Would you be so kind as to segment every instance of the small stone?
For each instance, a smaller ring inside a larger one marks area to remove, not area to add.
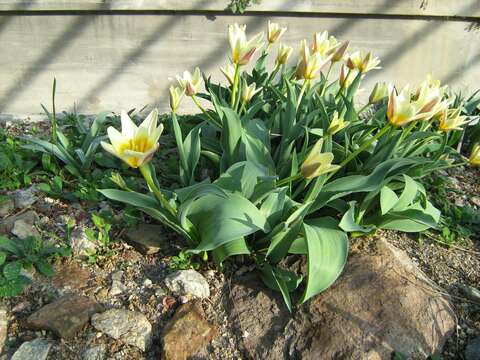
[[[5,342],[7,338],[8,320],[7,314],[7,310],[4,307],[0,308],[0,353],[2,353]]]
[[[70,244],[72,251],[75,256],[82,257],[86,257],[91,254],[95,252],[97,247],[95,243],[89,240],[85,232],[85,228],[83,226],[79,226],[72,230],[70,241]]]
[[[152,281],[151,280],[147,278],[147,279],[144,280],[143,285],[144,287],[149,288],[153,285]]]
[[[477,289],[473,287],[465,285],[460,285],[459,288],[462,292],[466,298],[479,304],[480,304],[480,290]]]
[[[106,349],[105,345],[100,345],[88,349],[83,352],[82,359],[85,360],[104,360],[106,357]]]
[[[163,344],[163,352],[165,360],[183,360],[191,357],[195,355],[213,339],[217,332],[216,328],[210,325],[204,318],[203,310],[197,302],[192,302],[180,306],[173,317],[166,326],[162,336]]]
[[[121,341],[127,344],[135,346],[144,351],[151,345],[152,327],[147,318],[142,314],[138,312],[121,309],[111,309],[102,313],[93,315],[91,321],[92,325],[99,331],[101,331],[113,338]]]
[[[33,205],[37,200],[36,193],[37,195],[38,191],[35,186],[32,186],[26,189],[16,191],[14,195],[14,203],[16,208],[18,209],[22,209],[27,208]]]
[[[11,231],[12,234],[21,239],[24,239],[30,236],[37,238],[41,237],[38,231],[35,227],[34,225],[29,224],[24,220],[20,219],[16,221],[15,222],[13,228]]]
[[[187,270],[180,270],[168,275],[165,279],[165,284],[169,290],[177,296],[187,295],[189,294],[197,298],[201,299],[209,297],[210,295],[209,285],[206,279],[199,273],[192,269]]]
[[[133,246],[136,250],[145,255],[153,254],[158,252],[161,248],[168,244],[165,239],[162,235],[164,232],[163,227],[159,225],[143,224],[133,229],[130,229],[126,234],[126,238],[127,242]]]
[[[455,198],[454,202],[457,207],[464,207],[465,205],[465,199],[462,197],[457,197],[459,198]]]
[[[24,342],[14,354],[10,360],[46,360],[51,347],[51,343],[44,339],[40,338],[30,341]]]
[[[474,196],[470,198],[471,202],[476,206],[480,208],[480,197],[478,197]]]
[[[123,271],[117,271],[111,275],[112,281],[112,285],[109,293],[110,293],[111,296],[115,296],[120,294],[124,292],[126,289],[125,285],[121,282],[123,275]]]
[[[10,214],[14,209],[15,208],[13,199],[9,197],[5,196],[0,196],[0,217],[4,217]]]
[[[480,359],[480,336],[469,341],[466,347],[465,352],[465,360],[476,360]]]
[[[92,315],[103,310],[101,305],[84,296],[74,295],[67,295],[43,307],[28,317],[27,321],[27,325],[30,329],[37,330],[47,329],[52,331],[61,338],[71,338],[87,324]]]
[[[13,230],[15,222],[22,220],[27,224],[31,226],[35,225],[39,220],[39,216],[34,210],[30,210],[17,215],[10,216],[0,221],[0,235],[7,235]]]

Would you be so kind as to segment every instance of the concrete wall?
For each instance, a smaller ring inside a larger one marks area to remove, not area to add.
[[[282,40],[298,48],[299,41],[317,31],[327,30],[342,40],[350,39],[352,48],[362,48],[374,51],[382,60],[383,69],[369,74],[364,87],[369,88],[375,82],[381,80],[392,81],[400,85],[421,80],[429,72],[457,89],[480,87],[480,0],[453,1],[449,0],[328,0],[263,0],[261,5],[250,8],[252,12],[239,16],[223,11],[228,1],[212,0],[119,0],[105,1],[93,0],[71,1],[49,0],[36,1],[0,0],[0,114],[35,114],[41,112],[40,103],[49,104],[53,77],[57,77],[57,108],[70,110],[75,102],[80,111],[90,113],[106,110],[117,111],[146,105],[158,106],[165,111],[168,107],[168,87],[175,74],[198,66],[205,72],[214,74],[214,78],[221,79],[218,69],[228,59],[227,25],[234,22],[245,23],[249,34],[264,30],[268,19],[286,25],[289,29]],[[185,104],[184,111],[193,109]]]

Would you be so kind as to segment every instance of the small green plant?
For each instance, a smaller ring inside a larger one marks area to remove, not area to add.
[[[15,296],[21,293],[26,285],[30,284],[30,279],[26,276],[22,274],[22,269],[28,270],[34,268],[43,275],[49,277],[53,275],[53,269],[49,262],[50,259],[60,256],[70,256],[70,251],[68,248],[49,244],[33,237],[29,237],[19,240],[12,240],[0,235],[0,265],[1,269],[0,282],[0,297],[4,297]]]
[[[171,257],[169,262],[168,264],[168,268],[172,271],[192,269],[198,270],[200,266],[200,263],[195,261],[192,254],[188,252],[182,251],[177,255]]]
[[[260,4],[262,0],[231,0],[230,4],[226,7],[233,13],[244,13],[248,7],[254,4]]]
[[[112,224],[108,222],[105,218],[100,215],[96,213],[93,213],[91,218],[94,225],[96,229],[88,228],[86,230],[86,234],[89,240],[93,242],[97,242],[103,247],[109,247],[111,240],[110,236],[110,232],[112,228]]]

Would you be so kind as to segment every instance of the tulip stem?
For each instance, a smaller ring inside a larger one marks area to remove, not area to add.
[[[232,109],[236,103],[236,97],[239,80],[240,71],[239,73],[240,66],[237,63],[235,66],[234,81],[232,87],[231,105]]]
[[[207,116],[214,125],[221,128],[221,127],[214,119],[201,105],[195,95],[192,95],[192,99],[196,105],[201,111],[201,112]]]
[[[297,103],[297,111],[300,105],[304,94],[307,87],[309,83],[309,80],[305,80],[300,91],[299,97]]]
[[[359,115],[368,108],[368,107],[372,104],[368,103],[362,107],[357,113],[357,115]]]
[[[328,79],[330,75],[333,66],[333,62],[330,62],[330,64],[325,77],[325,83],[324,83],[320,92],[320,96],[321,98],[324,94],[328,84]]]
[[[294,181],[298,179],[302,176],[300,172],[289,177],[283,179],[277,182],[277,186],[281,186]]]
[[[148,165],[143,165],[139,167],[139,169],[147,184],[157,199],[163,207],[173,215],[176,216],[176,211],[169,203],[160,190],[156,185],[153,179],[150,168]]]

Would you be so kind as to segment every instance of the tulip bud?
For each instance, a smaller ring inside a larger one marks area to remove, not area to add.
[[[356,51],[347,58],[347,64],[348,68],[357,70],[363,73],[367,72],[374,69],[379,69],[380,67],[376,66],[381,62],[377,57],[373,57],[372,53],[370,52],[365,55],[364,52]]]
[[[280,38],[287,29],[286,27],[282,27],[277,23],[272,23],[268,20],[268,29],[267,34],[268,42],[271,44],[275,43],[276,41],[280,39]]]
[[[188,96],[194,96],[198,92],[202,78],[201,73],[198,67],[194,71],[193,76],[189,71],[185,71],[182,77],[178,75],[176,77],[180,87],[184,89],[185,94]]]
[[[264,34],[260,33],[255,36],[251,39],[247,40],[245,32],[247,26],[243,25],[234,24],[229,26],[229,41],[231,48],[232,52],[231,59],[234,64],[241,65],[245,65],[250,61],[254,54],[259,48],[263,46],[262,38]]]
[[[170,96],[170,105],[172,112],[176,112],[179,106],[184,94],[184,89],[174,86],[170,86],[169,90]]]
[[[385,82],[378,82],[380,83],[376,83],[369,97],[369,102],[370,104],[374,104],[389,96],[389,91],[388,93],[389,87]]]
[[[473,166],[480,166],[480,144],[477,144],[473,146],[472,152],[469,158],[469,163]]]
[[[256,85],[257,84],[253,83],[249,85],[247,84],[246,80],[243,80],[242,85],[242,95],[241,93],[243,103],[246,103],[250,101],[256,93],[257,93],[263,88],[260,88],[256,89]]]
[[[328,134],[333,135],[340,131],[349,125],[349,122],[346,122],[343,117],[341,118],[338,117],[338,112],[336,111],[335,110],[333,118],[327,130]]]
[[[301,41],[300,58],[299,62],[297,66],[296,75],[299,79],[311,80],[315,78],[323,67],[331,60],[332,54],[327,57],[323,58],[318,52],[311,54],[308,46],[306,40]]]
[[[328,32],[324,31],[323,33],[315,33],[313,39],[312,52],[317,52],[323,57],[333,54],[335,50],[340,44],[334,36],[328,36]]]
[[[349,70],[347,66],[343,65],[342,64],[340,71],[339,82],[340,86],[342,89],[347,88],[350,84],[352,80],[350,80],[356,76],[357,71],[355,70]],[[351,76],[350,74],[351,72],[355,72],[353,73],[355,76]]]
[[[293,48],[289,46],[283,45],[285,44],[280,44],[278,50],[276,61],[276,64],[279,65],[284,65],[288,60],[288,59],[293,51]]]
[[[333,153],[330,152],[326,153],[320,153],[323,145],[323,139],[319,139],[315,144],[305,160],[301,166],[300,171],[301,175],[306,179],[312,179],[326,173],[330,172],[335,171],[341,167],[338,165],[332,165],[331,162],[333,161],[334,157]]]
[[[333,55],[332,59],[332,63],[335,63],[343,59],[343,57],[349,45],[349,41],[345,41],[340,47],[338,47]]]
[[[224,67],[226,68],[220,68],[221,71],[227,79],[231,86],[232,84],[233,86],[235,75],[235,68],[232,64],[228,64]]]

